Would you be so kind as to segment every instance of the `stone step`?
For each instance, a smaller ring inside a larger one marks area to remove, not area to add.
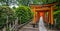
[[[32,27],[32,25],[25,25],[27,26],[23,26],[26,27]]]
[[[38,31],[38,28],[29,27],[25,27],[21,30],[19,31]]]

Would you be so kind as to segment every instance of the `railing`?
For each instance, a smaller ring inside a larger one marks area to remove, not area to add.
[[[6,23],[2,29],[0,29],[0,31],[7,31],[7,29],[10,31],[19,31],[20,27],[21,28],[32,20],[31,18],[31,20],[26,22],[27,23],[20,24],[18,24],[18,16],[15,20],[14,22],[13,20],[11,24],[9,20],[8,21],[8,17],[7,15],[7,19]],[[21,23],[21,21],[19,22]]]

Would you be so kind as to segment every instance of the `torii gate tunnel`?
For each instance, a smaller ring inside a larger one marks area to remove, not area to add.
[[[54,4],[46,4],[42,5],[36,4],[30,4],[30,7],[32,11],[34,14],[33,20],[33,24],[36,24],[39,20],[40,16],[42,16],[44,21],[47,23],[50,23],[52,26],[54,24],[53,13],[53,12],[55,8],[54,7],[56,3],[52,3]],[[48,17],[46,17],[46,12],[48,12]]]

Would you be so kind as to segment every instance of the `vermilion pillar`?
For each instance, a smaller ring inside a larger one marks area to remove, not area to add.
[[[52,5],[51,10],[51,23],[52,25],[54,20],[53,19],[53,10],[54,10]]]
[[[33,19],[33,24],[36,24],[36,11],[34,7],[33,12],[34,12]]]
[[[47,4],[41,5],[37,4],[39,5],[35,4],[32,4],[30,5],[31,9],[32,10],[34,14],[33,15],[33,24],[36,24],[37,21],[39,21],[39,19],[42,15],[44,21],[49,23],[52,24],[54,23],[53,20],[54,22],[53,17],[53,10],[54,10],[53,6],[57,4],[55,3],[51,4]],[[45,12],[48,12],[48,18],[45,17]],[[46,20],[47,18],[47,22]],[[45,18],[46,18],[46,19],[45,20]],[[49,20],[49,21],[48,22],[48,20]]]
[[[39,12],[37,12],[36,17],[36,22],[38,22],[40,17],[39,14]]]

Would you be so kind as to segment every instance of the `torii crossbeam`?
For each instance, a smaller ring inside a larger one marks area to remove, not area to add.
[[[36,22],[39,21],[40,16],[42,16],[44,21],[51,24],[51,25],[54,24],[53,13],[53,12],[55,8],[54,7],[56,3],[52,3],[54,4],[46,4],[42,5],[36,4],[30,4],[30,7],[31,9],[34,13],[33,24],[34,24],[38,23]],[[45,16],[45,13],[48,12],[48,20]]]

